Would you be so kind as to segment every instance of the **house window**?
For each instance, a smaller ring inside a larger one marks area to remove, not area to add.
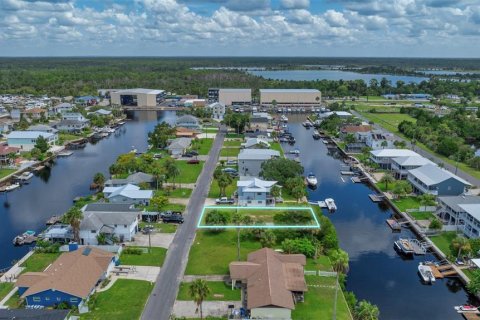
[[[263,194],[259,192],[257,192],[257,196],[258,194],[259,196]]]
[[[96,230],[91,230],[91,233],[96,233]]]
[[[59,297],[56,298],[57,301],[61,301],[61,298]]]
[[[125,223],[124,228],[127,228],[127,225]]]
[[[75,303],[73,302],[78,302],[78,298],[70,298],[70,302]]]
[[[248,200],[247,203],[251,204],[253,202],[250,200]]]
[[[45,297],[44,300],[46,301],[50,301],[50,298],[49,297]]]
[[[40,302],[41,300],[41,298],[36,296],[35,296],[31,299],[35,302]]]
[[[256,202],[259,204],[261,204],[263,202],[259,200],[259,201]]]

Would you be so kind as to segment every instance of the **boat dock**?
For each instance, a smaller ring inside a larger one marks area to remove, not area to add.
[[[63,151],[59,153],[58,152],[57,156],[62,157],[67,157],[72,155],[74,153],[71,151]]]
[[[408,239],[408,240],[410,243],[412,248],[413,248],[415,256],[416,255],[425,255],[427,252],[428,247],[427,247],[425,243],[423,243],[416,239]]]
[[[437,264],[429,263],[431,264],[427,264],[431,269],[434,276],[438,279],[442,279],[446,277],[454,277],[459,276],[457,272],[451,264],[447,263],[446,263],[439,265],[435,265]]]
[[[355,175],[355,172],[351,171],[340,171],[341,174],[344,175],[352,176]]]
[[[463,317],[467,320],[480,320],[480,313],[476,312],[458,312],[461,313]]]
[[[375,194],[369,194],[369,198],[370,198],[372,202],[382,202],[384,200],[384,196]]]
[[[386,222],[393,231],[401,231],[401,227],[400,223],[399,223],[394,219],[387,219]]]
[[[61,222],[62,218],[62,216],[58,216],[54,215],[53,216],[49,218],[46,222],[47,227],[49,225],[53,225],[58,223]]]

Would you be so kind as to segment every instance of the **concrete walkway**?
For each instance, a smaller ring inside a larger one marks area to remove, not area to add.
[[[132,269],[131,271],[125,274],[118,274],[120,275],[115,274],[115,270],[112,271],[108,285],[103,288],[98,288],[95,292],[101,292],[106,291],[111,288],[118,279],[126,279],[148,281],[154,284],[155,280],[160,272],[161,267],[147,266],[134,266],[122,265],[122,267],[131,267]]]
[[[150,236],[151,247],[159,247],[167,249],[169,248],[174,238],[175,233],[152,233]],[[135,241],[125,243],[128,246],[134,246],[149,247],[149,236],[138,232],[135,236]]]
[[[208,316],[217,317],[221,317],[226,318],[229,310],[228,307],[230,305],[234,305],[236,309],[241,308],[241,301],[204,301],[202,306],[203,310],[203,314],[204,318]],[[200,318],[200,313],[196,311],[197,307],[194,301],[180,301],[176,300],[174,304],[172,314],[177,317],[194,318]]]
[[[8,309],[8,305],[7,307],[6,304],[11,297],[19,290],[17,289],[19,288],[15,287],[0,301],[0,309]]]
[[[189,199],[187,198],[169,198],[169,202],[175,204],[181,204],[186,206],[187,204],[188,206]]]
[[[23,257],[14,265],[1,277],[0,278],[0,282],[15,282],[19,274],[23,271],[24,267],[20,267],[20,265],[24,263],[34,252],[35,251],[30,251]]]
[[[181,183],[181,184],[177,182],[178,183],[174,183],[167,182],[163,183],[163,186],[166,187],[168,186],[180,188],[193,189],[195,188],[195,183]]]
[[[228,280],[229,280],[229,275],[184,275],[182,282],[192,282],[198,279],[202,279],[206,281],[213,281],[222,282]]]

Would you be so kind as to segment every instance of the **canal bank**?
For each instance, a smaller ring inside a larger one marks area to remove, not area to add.
[[[29,184],[9,193],[0,194],[0,248],[2,255],[0,262],[0,269],[10,267],[14,261],[19,259],[29,251],[29,246],[17,247],[12,246],[12,239],[26,230],[42,231],[45,227],[45,221],[53,215],[60,215],[70,208],[75,197],[91,194],[90,185],[95,173],[100,172],[107,176],[109,175],[108,169],[120,154],[129,152],[133,146],[139,151],[145,151],[147,147],[147,135],[158,122],[165,121],[173,124],[175,120],[175,112],[163,112],[152,111],[148,112],[133,112],[128,114],[130,119],[116,134],[92,144],[88,144],[84,149],[75,150],[73,156],[62,158],[57,158],[51,167],[46,167],[29,180]]]
[[[328,148],[319,140],[313,140],[312,130],[306,130],[300,123],[305,120],[303,116],[290,115],[289,128],[298,142],[294,145],[283,144],[285,151],[297,148],[300,150],[300,158],[306,173],[313,172],[319,180],[317,190],[310,190],[308,198],[314,201],[323,200],[330,197],[335,199],[338,209],[335,213],[328,215],[336,227],[341,247],[350,254],[350,270],[347,280],[347,290],[354,291],[358,299],[367,299],[380,307],[381,319],[462,319],[452,307],[468,302],[471,297],[465,290],[459,279],[453,278],[440,279],[433,285],[423,285],[417,273],[418,263],[425,260],[438,260],[434,255],[418,256],[411,259],[405,259],[397,254],[393,247],[393,243],[399,237],[412,238],[416,235],[409,229],[403,227],[401,233],[393,233],[384,221],[394,212],[385,204],[372,202],[367,196],[375,191],[366,184],[353,184],[349,178],[344,178],[340,173],[343,164],[340,151],[333,148]]]

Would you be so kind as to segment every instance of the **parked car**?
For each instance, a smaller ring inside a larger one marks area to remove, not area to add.
[[[197,159],[191,159],[187,161],[187,164],[198,164],[201,162]]]
[[[182,215],[176,214],[172,214],[167,216],[166,216],[162,218],[162,221],[165,223],[177,223],[182,224],[184,221],[184,219]]]
[[[160,218],[168,217],[174,215],[181,215],[182,213],[178,211],[172,211],[168,210],[168,211],[161,212],[160,214]]]
[[[216,205],[217,204],[234,204],[235,200],[231,198],[226,197],[222,197],[215,200]]]
[[[236,169],[227,167],[225,168],[223,168],[222,171],[228,173],[233,173],[238,174],[238,171]]]
[[[194,156],[194,155],[189,152],[187,152],[185,153],[181,156],[190,158]]]
[[[157,153],[152,156],[156,159],[160,159],[163,158],[163,154]]]
[[[194,156],[198,156],[199,155],[198,151],[194,150],[189,150],[191,151],[186,152],[193,155]]]
[[[228,160],[226,163],[226,165],[237,165],[238,164],[237,160]]]

